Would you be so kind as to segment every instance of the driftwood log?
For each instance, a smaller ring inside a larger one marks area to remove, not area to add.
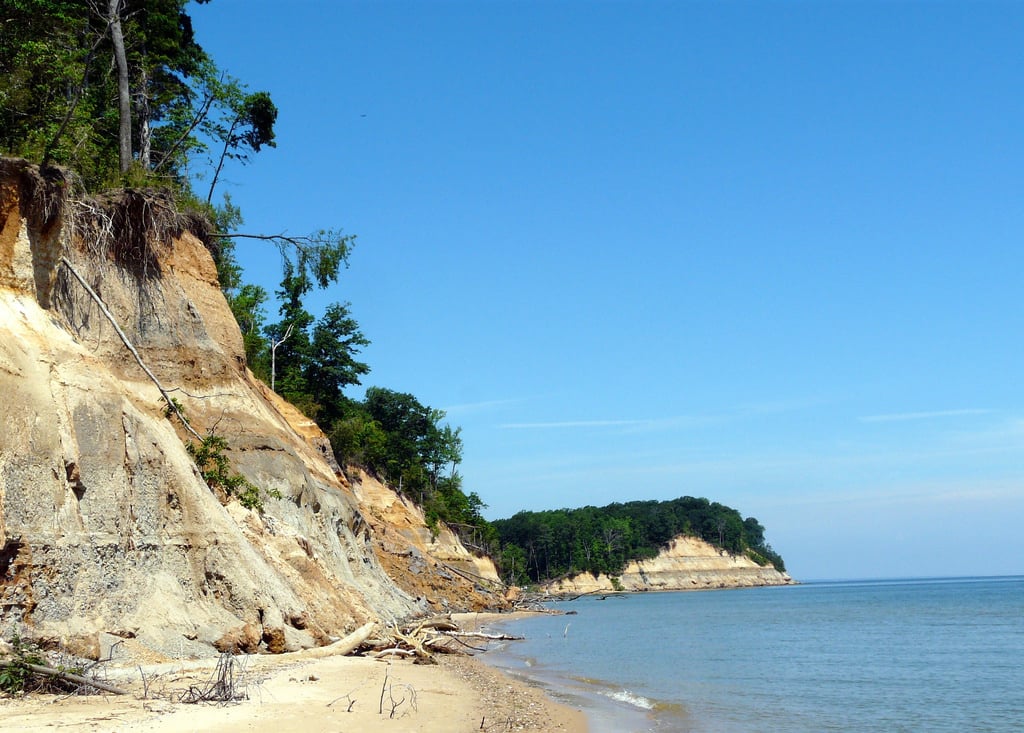
[[[491,634],[480,632],[456,631],[446,631],[444,635],[456,637],[476,638],[490,640],[522,640],[526,637],[503,634]]]
[[[331,656],[342,656],[350,654],[365,643],[373,631],[375,624],[371,622],[360,627],[342,639],[329,645],[309,650],[304,656],[311,658],[321,658]]]
[[[127,695],[127,691],[107,683],[85,677],[55,668],[48,666],[26,663],[24,667],[38,674],[55,677],[70,682],[81,685],[90,686],[99,690],[119,695]]]
[[[363,646],[366,654],[379,659],[398,657],[414,658],[417,663],[433,663],[435,653],[466,654],[485,650],[468,645],[463,639],[481,639],[489,641],[502,640],[518,640],[522,638],[506,634],[491,634],[475,631],[463,631],[449,615],[443,615],[423,619],[387,629],[375,638],[367,638]]]

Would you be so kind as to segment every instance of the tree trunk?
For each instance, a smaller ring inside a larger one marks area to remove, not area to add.
[[[375,624],[371,622],[364,625],[342,639],[329,645],[312,649],[304,653],[304,657],[316,659],[331,656],[347,656],[369,638],[374,628]]]
[[[120,8],[121,0],[108,0],[108,19],[114,51],[118,80],[119,136],[119,157],[120,169],[122,173],[127,172],[132,162],[131,129],[131,105],[128,67],[120,15]]]
[[[240,118],[236,115],[226,135],[225,140],[224,147],[222,151],[210,185],[206,202],[209,205],[212,201],[212,197],[217,184],[226,158],[231,147],[234,131],[240,122]]]
[[[148,76],[146,72],[144,63],[142,68],[139,89],[137,96],[137,109],[139,129],[139,158],[141,166],[147,171],[151,169],[151,113],[148,92]]]
[[[272,341],[272,346],[271,351],[272,359],[271,390],[276,392],[276,349],[288,339],[292,332],[294,323],[288,325],[288,327],[283,337],[278,341]]]

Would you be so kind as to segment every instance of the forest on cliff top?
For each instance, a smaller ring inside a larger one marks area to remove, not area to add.
[[[538,582],[584,572],[616,576],[630,561],[652,559],[675,538],[681,535],[697,537],[720,549],[735,555],[745,555],[761,566],[773,565],[779,571],[785,572],[784,560],[765,540],[764,527],[753,517],[743,518],[737,510],[707,499],[687,496],[665,501],[633,501],[597,507],[540,511],[521,511],[510,518],[494,521],[502,548],[502,565],[508,577],[518,583]]]

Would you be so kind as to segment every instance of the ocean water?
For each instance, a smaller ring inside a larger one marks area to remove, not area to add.
[[[528,637],[489,652],[482,659],[545,686],[556,696],[587,710],[595,733],[634,731],[711,733],[857,731],[1024,732],[1024,576],[990,578],[924,579],[811,583],[795,586],[696,592],[634,594],[601,600],[591,597],[552,605],[575,615],[542,616],[503,624],[502,630]]]

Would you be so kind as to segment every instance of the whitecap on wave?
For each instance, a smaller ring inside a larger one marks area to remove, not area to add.
[[[625,689],[617,691],[602,692],[602,694],[618,702],[627,704],[640,709],[647,710],[653,710],[655,707],[655,703],[649,699]]]

